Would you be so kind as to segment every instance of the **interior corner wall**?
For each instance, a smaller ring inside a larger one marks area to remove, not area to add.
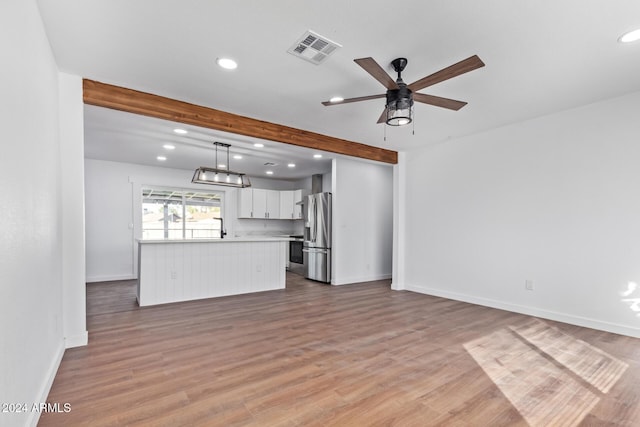
[[[3,153],[0,157],[0,187],[3,193],[0,250],[0,324],[4,327],[0,336],[0,403],[26,403],[28,411],[0,413],[0,423],[4,426],[34,426],[37,422],[40,412],[31,410],[33,404],[45,401],[64,351],[62,288],[61,230],[62,214],[60,191],[60,156],[58,112],[58,70],[35,1],[31,0],[5,0],[0,3],[0,47],[4,60],[0,73],[0,124],[3,130]]]
[[[333,160],[331,184],[333,214],[332,225],[332,284],[339,285],[392,278],[393,201],[393,168],[389,165],[339,157]]]
[[[640,122],[637,118],[640,91],[617,98],[507,126],[412,152],[406,163],[406,230],[410,230],[405,243],[407,289],[608,331],[640,337],[640,205],[638,193],[640,148]],[[525,290],[525,281],[532,282],[533,290]]]

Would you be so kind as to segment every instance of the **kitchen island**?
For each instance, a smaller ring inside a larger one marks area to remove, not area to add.
[[[244,238],[164,240],[139,240],[137,300],[140,306],[144,306],[280,289],[285,287],[286,248],[290,239],[286,237],[246,237]]]

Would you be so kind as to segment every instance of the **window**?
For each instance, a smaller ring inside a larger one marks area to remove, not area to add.
[[[207,239],[220,238],[222,193],[196,192],[176,189],[156,188],[146,188],[142,188],[142,239]]]

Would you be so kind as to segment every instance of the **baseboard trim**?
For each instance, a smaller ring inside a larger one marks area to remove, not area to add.
[[[406,290],[406,287],[404,283],[398,280],[393,280],[393,278],[392,277],[391,289],[394,290],[400,291],[401,290]]]
[[[86,278],[86,283],[105,282],[110,281],[129,280],[133,280],[138,278],[134,275],[130,274],[126,275],[103,276],[91,276]]]
[[[379,274],[381,275],[363,276],[344,279],[338,282],[332,282],[332,285],[338,286],[352,284],[374,281],[392,279],[392,274]]]
[[[86,346],[88,343],[88,332],[84,330],[84,333],[79,334],[67,337],[65,337],[65,348],[67,349],[77,347]]]
[[[594,319],[571,315],[533,307],[523,306],[506,302],[463,294],[435,289],[417,285],[408,285],[404,288],[409,291],[470,303],[532,316],[579,326],[632,337],[636,338],[640,338],[640,329]]]
[[[51,388],[63,357],[65,351],[64,342],[61,342],[54,354],[52,362],[48,370],[44,381],[37,396],[37,398],[33,403],[42,403],[46,402]],[[36,427],[38,423],[41,413],[40,411],[31,411],[27,420],[26,426]]]

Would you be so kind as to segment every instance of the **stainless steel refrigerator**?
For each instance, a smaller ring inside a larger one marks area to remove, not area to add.
[[[303,264],[306,278],[327,283],[331,283],[331,242],[332,210],[331,193],[325,192],[310,195],[305,197],[303,206],[304,220]]]

